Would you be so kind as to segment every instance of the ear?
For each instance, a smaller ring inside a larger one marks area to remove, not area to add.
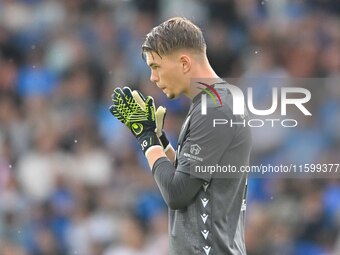
[[[187,55],[181,55],[180,57],[180,61],[183,73],[186,73],[190,71],[192,62],[191,58]]]

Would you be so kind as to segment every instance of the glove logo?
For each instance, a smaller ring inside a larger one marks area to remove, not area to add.
[[[141,144],[142,149],[144,152],[145,148],[149,145],[148,144],[147,140],[144,140]]]
[[[142,133],[143,129],[143,125],[139,123],[133,123],[131,127],[132,131],[135,135],[138,135]]]

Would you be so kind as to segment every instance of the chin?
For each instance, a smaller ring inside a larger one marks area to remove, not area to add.
[[[176,98],[176,95],[174,94],[166,94],[167,98],[171,100]]]

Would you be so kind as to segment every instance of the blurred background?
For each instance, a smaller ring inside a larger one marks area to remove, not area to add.
[[[255,98],[258,102],[264,102],[264,91],[274,85],[265,81],[274,77],[319,78],[323,81],[313,87],[311,109],[314,118],[300,118],[298,127],[287,132],[282,129],[255,129],[252,164],[269,163],[340,163],[340,3],[336,0],[186,0],[54,0],[0,0],[0,255],[167,255],[167,208],[149,171],[145,160],[134,138],[124,126],[113,118],[108,111],[112,91],[115,87],[128,85],[154,97],[157,104],[166,106],[168,110],[165,129],[174,146],[190,102],[185,97],[169,102],[149,80],[150,71],[142,59],[140,46],[150,29],[171,16],[184,16],[191,19],[202,28],[208,45],[208,56],[214,69],[222,77],[244,78],[243,86],[252,86],[256,89]],[[258,178],[249,180],[246,241],[249,255],[340,255],[340,180],[335,178],[311,179],[274,179]]]

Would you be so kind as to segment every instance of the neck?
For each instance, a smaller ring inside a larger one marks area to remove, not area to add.
[[[211,80],[212,82],[211,83],[217,82],[216,81],[221,78],[215,73],[215,72],[212,68],[208,62],[205,66],[200,66],[193,70],[191,75],[188,87],[184,93],[184,95],[188,97],[191,100],[203,90],[201,90],[193,86],[192,82],[194,81],[196,82],[200,81],[208,84],[207,80]],[[210,82],[209,85],[211,85]]]

